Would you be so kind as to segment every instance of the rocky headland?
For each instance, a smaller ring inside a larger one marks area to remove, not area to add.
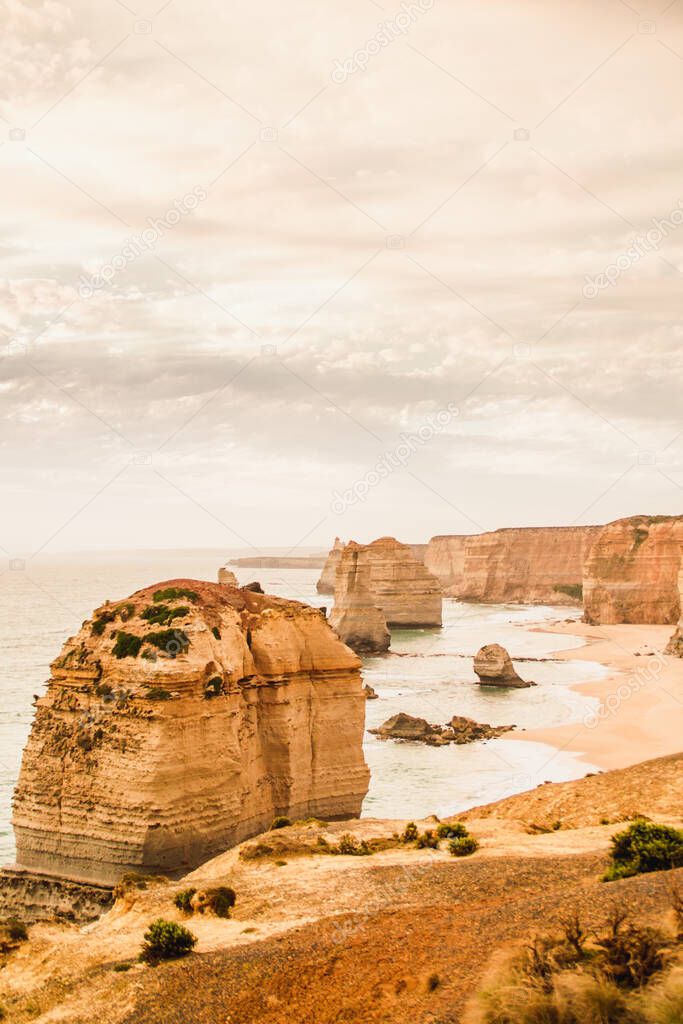
[[[244,839],[266,829],[274,816],[343,818],[358,815],[370,778],[361,750],[365,702],[357,658],[337,637],[318,610],[299,603],[222,585],[190,580],[174,580],[138,591],[125,600],[100,606],[55,659],[45,695],[38,700],[15,794],[13,819],[19,869],[90,883],[112,885],[127,871],[178,875]]]
[[[361,547],[351,541],[344,549],[336,573],[335,604],[328,621],[342,641],[358,653],[382,653],[389,649],[391,638],[384,613],[376,606],[371,590],[370,567],[369,560],[363,556]]]

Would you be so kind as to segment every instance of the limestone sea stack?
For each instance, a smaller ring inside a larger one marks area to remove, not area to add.
[[[354,545],[353,550],[357,551],[359,564],[368,565],[369,579],[368,585],[374,605],[382,611],[389,627],[437,627],[442,625],[442,591],[438,581],[413,554],[410,545],[403,544],[391,537],[383,537],[367,545]],[[335,605],[343,603],[344,582],[338,574],[335,595]]]
[[[238,581],[235,573],[226,566],[224,566],[219,568],[218,573],[218,583],[221,584],[236,587],[238,586]]]
[[[340,538],[336,537],[332,548],[329,553],[324,565],[321,575],[316,586],[317,592],[321,594],[334,594],[337,568],[340,562],[344,545]]]
[[[242,840],[268,828],[274,816],[335,818],[358,817],[370,776],[362,753],[365,705],[357,656],[341,643],[318,610],[296,602],[217,584],[188,580],[175,580],[140,590],[126,600],[102,605],[54,660],[46,694],[38,700],[15,794],[13,815],[18,867],[84,882],[112,885],[127,871],[180,875]]]
[[[505,648],[498,644],[490,644],[483,647],[479,650],[474,660],[474,670],[479,679],[480,685],[521,688],[532,686],[533,683],[524,681],[516,672],[509,654]]]
[[[677,623],[681,612],[679,577],[683,547],[683,517],[639,516],[613,522],[601,529],[587,560],[583,584],[585,621],[591,624],[649,623],[654,624]]]
[[[430,540],[424,559],[426,568],[439,579],[446,595],[466,601],[490,603],[565,604],[581,605],[584,562],[600,527],[576,527],[510,528],[477,535],[436,536]]]
[[[353,542],[344,547],[336,574],[335,604],[328,621],[342,641],[358,653],[382,653],[389,649],[391,638],[383,612],[375,605],[370,590],[370,566],[368,560],[361,557],[361,547]]]

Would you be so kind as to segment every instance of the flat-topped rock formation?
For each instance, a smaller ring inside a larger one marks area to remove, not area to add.
[[[683,517],[639,516],[616,521],[600,529],[586,562],[583,584],[585,621],[591,624],[647,623],[656,624],[677,623],[681,612],[679,584],[683,547]]]
[[[370,778],[362,753],[365,699],[356,655],[341,643],[318,610],[296,602],[217,584],[187,580],[175,580],[138,591],[126,600],[102,605],[53,661],[46,695],[38,700],[15,794],[13,819],[19,868],[91,883],[112,884],[126,871],[173,875],[185,872],[245,838],[267,829],[274,816],[337,818],[358,815]]]
[[[359,562],[367,565],[369,572],[368,586],[372,597],[373,604],[381,610],[389,627],[423,627],[442,626],[442,591],[438,581],[413,554],[409,545],[403,544],[391,537],[383,537],[367,545],[354,545]],[[343,605],[343,595],[344,582],[337,573],[338,592],[335,589],[335,604]]]
[[[515,670],[509,654],[505,648],[498,644],[486,645],[480,649],[474,659],[473,667],[481,685],[521,688],[529,687],[535,685],[522,679]]]
[[[425,566],[441,583],[445,594],[466,601],[493,603],[559,604],[580,605],[581,601],[584,563],[590,547],[600,527],[579,527],[510,528],[477,535],[436,536],[430,540],[425,556]]]
[[[329,553],[325,562],[322,573],[316,585],[317,592],[321,594],[334,594],[335,590],[336,574],[341,558],[344,545],[340,538],[336,537],[332,548]]]
[[[328,621],[342,641],[358,653],[381,653],[389,649],[391,637],[384,614],[375,604],[370,589],[370,565],[368,559],[363,557],[361,547],[352,542],[344,547],[336,575],[335,604]]]

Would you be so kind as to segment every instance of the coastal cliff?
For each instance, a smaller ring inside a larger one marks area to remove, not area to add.
[[[383,537],[367,545],[356,545],[353,541],[353,550],[358,551],[358,561],[368,567],[368,586],[374,606],[381,610],[388,626],[409,627],[421,627],[442,626],[442,591],[438,581],[413,554],[411,547],[390,537]],[[344,601],[344,580],[336,573],[335,606],[342,608]]]
[[[603,624],[635,623],[666,624],[678,622],[681,611],[679,576],[683,546],[683,517],[639,516],[616,521],[605,526],[600,531],[586,561],[583,584],[585,621],[592,625]]]
[[[127,600],[100,606],[52,664],[46,695],[38,700],[15,794],[13,823],[16,837],[18,868],[98,884],[112,884],[128,870],[171,875],[186,872],[230,846],[267,828],[274,816],[340,818],[358,815],[370,780],[361,748],[365,705],[357,657],[339,641],[319,611],[302,604],[224,585],[182,579],[139,590]]]
[[[469,601],[496,603],[512,602],[525,603],[580,604],[584,563],[587,553],[598,532],[598,527],[531,527],[502,529],[485,534],[438,536],[430,539],[425,556],[425,567],[439,579],[446,595]]]
[[[391,639],[384,614],[375,604],[370,589],[370,564],[360,545],[350,541],[343,551],[336,576],[335,605],[329,617],[329,623],[343,642],[359,653],[381,653],[389,648]]]

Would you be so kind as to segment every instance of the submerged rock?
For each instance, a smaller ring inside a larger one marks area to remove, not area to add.
[[[421,742],[431,745],[440,746],[452,743],[463,745],[475,741],[495,738],[515,728],[515,726],[490,726],[462,716],[454,716],[448,724],[444,726],[430,724],[426,720],[403,713],[399,713],[389,719],[378,728],[369,731],[381,739],[397,739]]]
[[[525,681],[519,676],[514,668],[509,654],[505,648],[498,644],[489,644],[481,648],[474,659],[474,670],[479,679],[481,685],[522,688],[535,685],[534,683]]]

